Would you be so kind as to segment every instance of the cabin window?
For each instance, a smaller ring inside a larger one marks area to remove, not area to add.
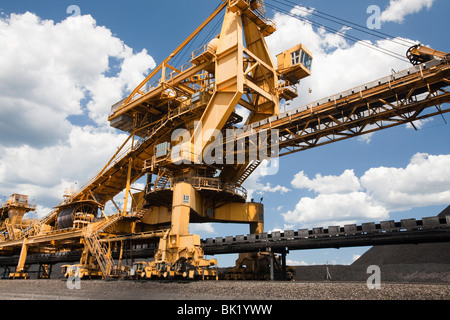
[[[299,63],[300,61],[300,50],[297,50],[291,53],[291,59],[292,65],[295,65]]]
[[[301,63],[309,70],[311,70],[312,58],[308,54],[303,51],[302,52],[301,59]]]

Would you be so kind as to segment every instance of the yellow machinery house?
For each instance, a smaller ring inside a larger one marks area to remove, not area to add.
[[[284,52],[277,55],[277,65],[278,71],[283,78],[293,84],[298,83],[298,81],[302,79],[311,75],[312,55],[302,44],[299,44]]]
[[[296,84],[298,84],[300,80],[311,75],[312,55],[301,43],[277,55],[277,71],[280,79],[279,88],[279,93],[280,99],[292,100],[298,97]]]

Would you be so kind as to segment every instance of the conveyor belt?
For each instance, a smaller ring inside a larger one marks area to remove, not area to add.
[[[444,218],[434,217],[425,217],[420,220],[412,219],[403,219],[398,222],[391,220],[378,223],[373,222],[363,223],[359,225],[331,226],[327,228],[320,227],[308,229],[277,231],[271,233],[253,234],[202,239],[201,244],[205,255],[238,253],[243,252],[255,252],[266,251],[270,248],[272,252],[280,253],[285,251],[360,246],[366,246],[450,242],[450,215]],[[26,264],[51,264],[65,262],[78,262],[81,256],[81,251],[38,254],[30,254],[27,258]],[[153,257],[155,250],[158,245],[153,238],[149,238],[148,234],[144,233],[140,235],[131,234],[123,237],[129,240],[140,242],[139,248],[133,248],[132,255],[133,259]],[[19,255],[0,257],[0,266],[16,266]],[[114,259],[118,259],[119,251],[113,251],[112,255]]]
[[[254,235],[242,235],[226,237],[211,238],[201,241],[205,254],[217,254],[266,251],[270,248],[274,252],[282,252],[286,250],[297,250],[329,248],[401,244],[412,244],[436,242],[450,242],[450,215],[445,219],[440,219],[436,217],[423,218],[422,220],[410,219],[404,219],[399,222],[385,221],[376,224],[372,222],[359,225],[353,224],[342,227],[332,226],[325,228],[319,228],[279,231]]]

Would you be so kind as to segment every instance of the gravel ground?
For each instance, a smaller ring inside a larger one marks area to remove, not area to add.
[[[450,300],[450,284],[383,283],[380,288],[369,290],[364,282],[347,283],[341,282],[269,282],[247,281],[203,281],[183,282],[112,280],[108,281],[94,280],[81,281],[81,289],[68,289],[66,280],[0,280],[0,300],[111,300],[115,299],[126,300],[262,300]]]

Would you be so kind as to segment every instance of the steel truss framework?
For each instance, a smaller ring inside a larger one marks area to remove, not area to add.
[[[419,71],[400,78],[395,79],[395,75],[383,79],[392,77],[393,79],[374,88],[362,90],[360,87],[347,91],[348,95],[344,97],[340,94],[326,99],[326,103],[304,107],[304,112],[293,111],[278,117],[279,119],[270,123],[269,127],[273,129],[279,129],[280,135],[279,141],[280,147],[280,155],[285,155],[349,138],[403,124],[410,123],[414,128],[414,121],[445,114],[450,111],[450,106],[446,103],[450,102],[450,94],[446,89],[449,83],[450,69],[448,64],[433,66],[436,62],[428,64],[431,68],[424,72],[421,65]]]

